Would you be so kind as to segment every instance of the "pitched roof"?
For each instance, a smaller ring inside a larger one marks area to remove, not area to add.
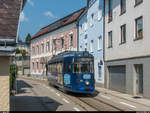
[[[76,21],[77,21],[77,20],[82,13],[84,12],[85,8],[83,8],[79,10],[63,18],[62,18],[55,22],[39,30],[41,31],[37,32],[31,40],[36,38],[47,33],[49,33],[55,30],[57,30],[57,29],[70,24]]]
[[[0,39],[15,39],[17,34],[17,30],[19,17],[20,11],[20,0],[0,0]]]

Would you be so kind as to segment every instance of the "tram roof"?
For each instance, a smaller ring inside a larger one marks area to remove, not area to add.
[[[48,63],[51,63],[57,60],[59,61],[60,58],[60,60],[67,57],[79,56],[80,57],[84,56],[84,53],[87,53],[88,55],[88,57],[93,57],[93,55],[86,51],[66,51],[64,52],[59,54],[53,57],[52,58]]]

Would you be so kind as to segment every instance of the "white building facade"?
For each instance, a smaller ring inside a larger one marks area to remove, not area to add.
[[[149,33],[150,25],[149,21],[150,19],[150,6],[149,8],[150,1],[148,0],[105,0],[105,38],[104,42],[105,46],[105,53],[104,57],[105,61],[105,87],[113,90],[125,93],[131,94],[135,96],[143,96],[149,98],[150,98],[150,69],[149,71],[150,65],[150,50],[149,46],[150,42],[150,31]]]

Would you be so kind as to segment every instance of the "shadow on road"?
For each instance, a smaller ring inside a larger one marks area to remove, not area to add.
[[[32,86],[22,80],[17,80],[17,94],[27,93],[25,88],[32,88]]]
[[[77,97],[87,98],[91,97],[89,98],[96,97],[100,92],[96,90],[91,94],[76,93],[68,92],[67,93],[67,94],[72,96]]]
[[[10,103],[10,111],[56,111],[59,106],[62,105],[62,104],[48,97],[42,97],[26,96],[11,96],[10,99],[11,100]]]
[[[31,91],[33,90],[28,90],[33,88],[35,87],[33,87],[29,84],[26,82],[22,80],[17,80],[17,94],[14,96],[10,96],[10,110],[13,111],[56,111],[59,106],[62,105],[62,104],[48,97],[43,97],[45,96],[41,97],[40,95],[34,94],[36,93]],[[34,86],[36,85],[38,84],[34,84]]]

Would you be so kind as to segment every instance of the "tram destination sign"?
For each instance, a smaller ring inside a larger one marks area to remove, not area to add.
[[[92,61],[92,58],[87,57],[89,58],[83,57],[85,58],[78,58],[78,62],[88,62]]]

